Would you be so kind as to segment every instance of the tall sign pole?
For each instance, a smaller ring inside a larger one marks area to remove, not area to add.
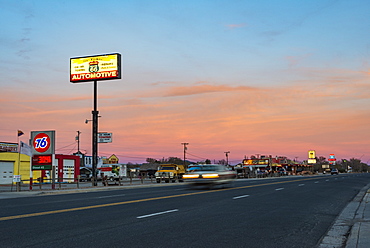
[[[94,108],[92,112],[93,125],[92,132],[92,155],[93,159],[92,164],[92,168],[93,178],[92,182],[93,186],[97,186],[97,174],[98,154],[98,144],[97,140],[98,136],[98,119],[97,102],[97,82],[98,81],[94,80],[94,105],[93,103]]]
[[[93,159],[92,164],[92,171],[93,175],[92,180],[92,185],[97,187],[97,178],[98,152],[98,120],[97,99],[97,81],[104,80],[117,79],[121,79],[121,55],[118,53],[112,53],[114,54],[109,54],[70,58],[70,82],[75,83],[93,81],[94,85],[94,90],[93,97],[94,99],[92,115],[93,124],[92,131],[92,155]]]

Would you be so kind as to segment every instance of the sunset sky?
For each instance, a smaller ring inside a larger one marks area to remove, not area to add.
[[[56,130],[56,153],[70,154],[77,151],[76,132],[81,131],[81,151],[91,156],[91,122],[85,125],[85,119],[92,119],[93,97],[93,86],[91,82],[73,84],[69,82],[69,58],[119,52],[122,56],[122,79],[98,82],[99,132],[113,132],[113,143],[99,144],[99,156],[117,155],[122,163],[130,162],[141,163],[147,158],[183,157],[183,142],[189,143],[187,158],[192,161],[225,159],[225,152],[229,151],[230,164],[237,164],[245,157],[258,154],[296,158],[301,161],[307,159],[309,150],[315,150],[318,156],[328,157],[332,152],[339,158],[359,158],[365,163],[370,161],[370,0],[288,0],[284,1],[266,0],[192,0],[185,1],[167,0],[118,0],[114,1],[54,0],[0,0],[0,63],[0,142],[17,142],[17,129],[26,133],[19,139],[27,143],[32,131]]]

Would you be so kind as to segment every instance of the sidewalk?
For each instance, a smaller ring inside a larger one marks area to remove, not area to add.
[[[351,233],[347,242],[346,247],[347,248],[361,248],[370,247],[370,190],[368,190],[361,202],[354,219],[354,224],[352,228]]]
[[[339,216],[332,227],[327,234],[323,239],[319,247],[320,248],[369,248],[370,246],[370,184],[367,184],[354,199],[353,201],[349,203]]]
[[[34,190],[30,191],[29,188],[23,188],[18,193],[15,188],[11,192],[11,186],[3,187],[0,190],[0,200],[3,199],[14,198],[27,197],[47,195],[58,194],[66,194],[87,192],[96,191],[109,191],[114,190],[135,188],[144,187],[156,187],[165,186],[178,185],[178,183],[173,183],[169,184],[165,183],[160,183],[160,184],[149,181],[142,183],[138,180],[131,183],[126,183],[121,185],[115,184],[107,186],[102,186],[102,184],[98,182],[98,186],[92,187],[91,182],[83,184],[79,189],[72,185],[69,189],[68,186],[71,186],[66,184],[60,189],[57,188],[53,190],[49,188],[38,189],[40,188],[34,186]]]

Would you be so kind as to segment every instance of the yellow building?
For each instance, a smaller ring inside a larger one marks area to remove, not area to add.
[[[23,184],[29,184],[30,174],[30,156],[22,154],[15,152],[0,152],[0,184],[11,184],[13,181],[13,175],[20,175]],[[33,171],[33,178],[35,179],[41,176],[41,171]]]

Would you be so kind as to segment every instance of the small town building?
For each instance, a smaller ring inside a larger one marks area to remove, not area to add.
[[[24,154],[20,154],[17,152],[0,152],[0,184],[12,184],[14,175],[20,175],[22,183],[29,184],[30,176],[30,156]],[[33,177],[36,178],[41,176],[41,171],[33,171]]]

